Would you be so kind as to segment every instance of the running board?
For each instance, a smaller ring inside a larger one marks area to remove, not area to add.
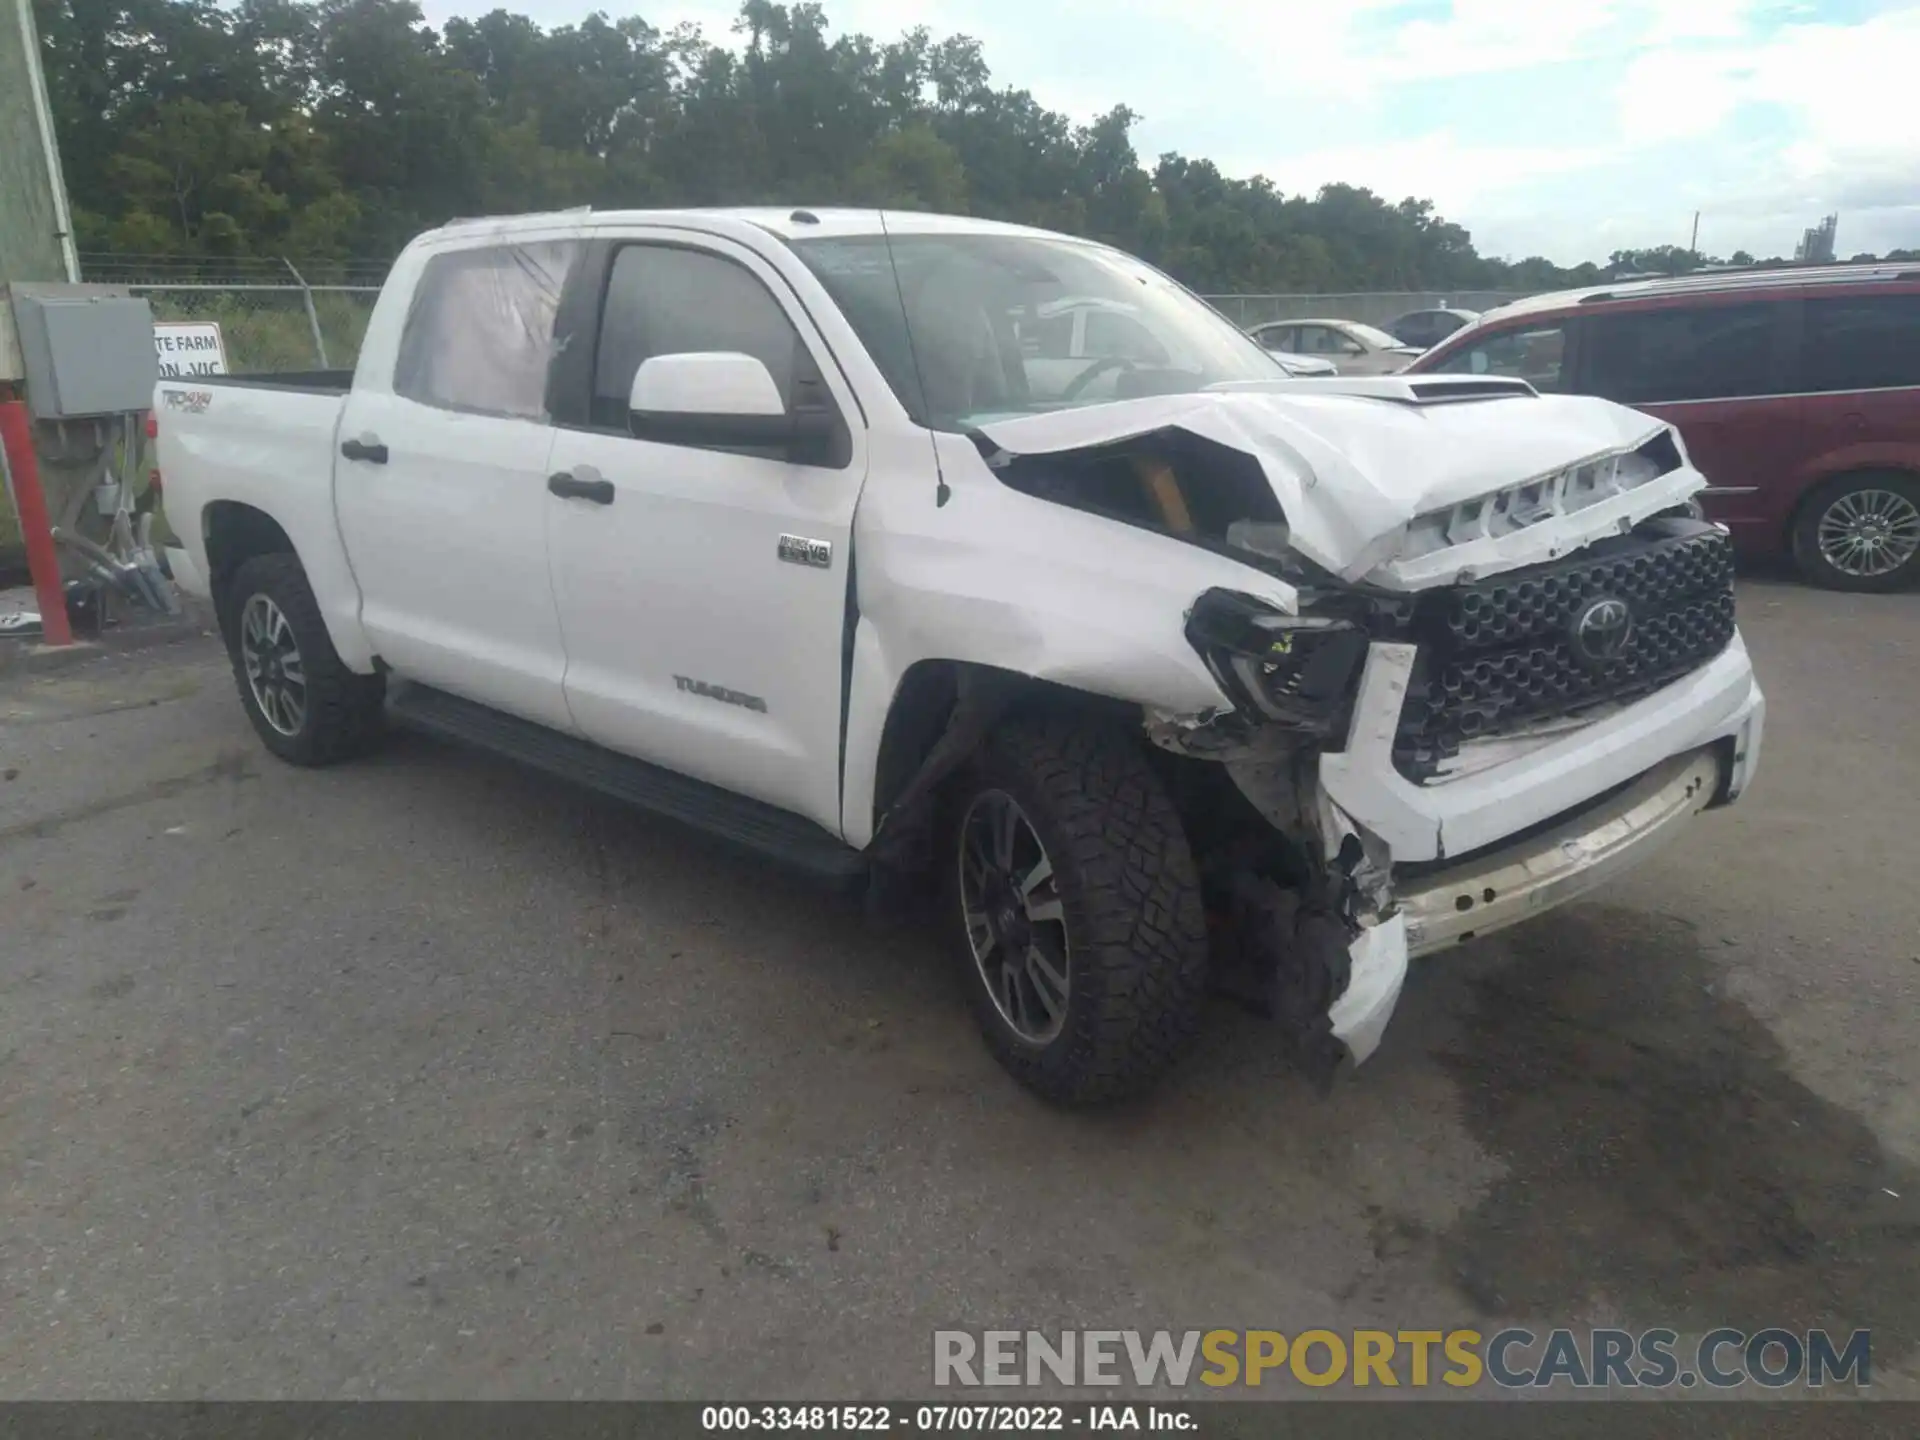
[[[828,882],[854,882],[866,876],[867,859],[811,820],[425,685],[408,683],[391,686],[387,711],[399,723],[434,736],[482,749],[568,782],[706,832],[727,843]]]

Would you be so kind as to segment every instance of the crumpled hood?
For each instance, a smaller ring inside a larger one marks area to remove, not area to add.
[[[1654,418],[1606,400],[1519,392],[1483,399],[1420,402],[1417,395],[1434,393],[1433,377],[1394,377],[1380,380],[1305,380],[1124,401],[1057,412],[987,421],[976,428],[992,443],[1015,456],[1056,453],[1116,443],[1169,428],[1181,429],[1257,458],[1287,518],[1294,550],[1349,582],[1367,576],[1396,588],[1420,588],[1446,579],[1432,555],[1409,558],[1410,573],[1395,572],[1409,521],[1642,444],[1668,427]],[[1575,514],[1550,516],[1514,533],[1471,546],[1473,571],[1482,575],[1562,554],[1680,502],[1706,482],[1684,464],[1678,471]]]

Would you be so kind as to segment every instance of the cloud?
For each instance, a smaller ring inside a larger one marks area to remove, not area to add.
[[[1704,190],[1742,235],[1754,220],[1772,224],[1838,210],[1851,235],[1841,247],[1883,249],[1920,242],[1920,112],[1910,92],[1920,65],[1920,5],[1881,13],[1856,24],[1794,20],[1764,37],[1701,49],[1647,52],[1626,68],[1617,91],[1620,136],[1629,146],[1653,149],[1690,136],[1708,143],[1698,153],[1703,171],[1714,177]],[[1777,145],[1753,138],[1761,123],[1790,138]],[[1763,248],[1784,249],[1780,240]]]
[[[1812,137],[1845,144],[1868,140],[1875,145],[1920,146],[1920,112],[1910,93],[1920,56],[1920,7],[1884,13],[1859,24],[1797,23],[1782,26],[1764,39],[1701,50],[1650,50],[1629,64],[1618,89],[1622,132],[1632,138],[1701,133],[1717,128],[1741,105],[1767,104],[1791,111]]]

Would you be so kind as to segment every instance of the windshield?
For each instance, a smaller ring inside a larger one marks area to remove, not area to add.
[[[1404,342],[1389,333],[1366,324],[1355,322],[1348,322],[1346,327],[1350,333],[1363,341],[1371,348],[1379,349],[1383,348],[1392,349],[1407,348]]]
[[[1070,240],[982,234],[800,239],[791,244],[844,312],[901,402],[916,420],[937,429],[964,430],[994,418],[1037,413],[1142,396],[1193,392],[1221,383],[1284,379],[1287,373],[1248,337],[1166,276],[1117,252]]]

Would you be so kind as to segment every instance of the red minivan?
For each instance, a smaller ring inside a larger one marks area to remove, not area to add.
[[[1533,297],[1487,313],[1419,358],[1409,371],[1518,376],[1544,391],[1598,395],[1640,408],[1674,424],[1710,485],[1701,498],[1708,517],[1728,525],[1737,548],[1747,556],[1790,554],[1805,577],[1830,588],[1865,591],[1900,589],[1920,579],[1920,265],[1866,265],[1710,273]]]

